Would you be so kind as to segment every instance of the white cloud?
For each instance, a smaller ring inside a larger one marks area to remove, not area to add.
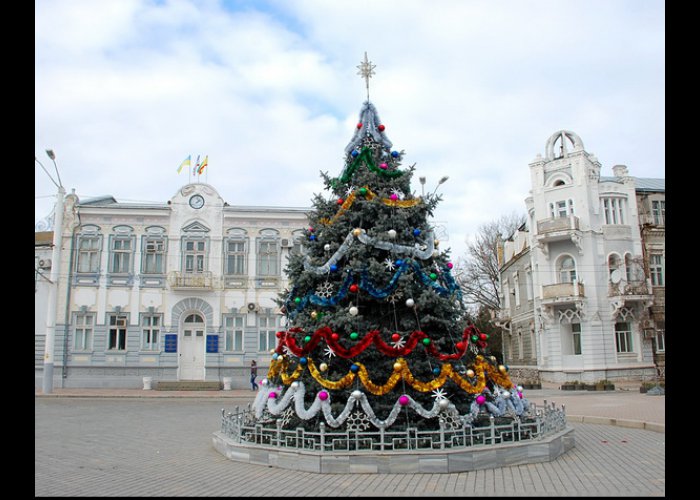
[[[318,171],[340,172],[343,150],[350,138],[366,91],[356,69],[365,52],[377,66],[369,93],[396,149],[406,149],[405,164],[417,163],[413,189],[420,191],[417,176],[427,176],[427,189],[445,174],[451,179],[439,189],[445,195],[435,217],[447,224],[454,258],[462,253],[464,236],[474,233],[479,225],[514,211],[523,212],[530,181],[528,166],[553,132],[562,129],[574,130],[603,164],[603,175],[609,175],[612,164],[623,163],[638,177],[664,177],[664,4],[651,0],[572,2],[550,1],[429,1],[311,0],[252,2],[176,0],[36,0],[36,95],[35,153],[45,166],[43,149],[54,148],[64,184],[83,198],[105,194],[128,200],[167,201],[187,179],[174,171],[186,155],[209,154],[208,180],[230,204],[308,206],[314,194],[324,188]],[[37,166],[35,186],[35,218],[40,218],[49,212],[54,187]]]

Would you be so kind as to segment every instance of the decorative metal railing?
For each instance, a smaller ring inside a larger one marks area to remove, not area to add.
[[[414,427],[392,430],[378,429],[373,431],[350,427],[345,430],[329,430],[323,422],[318,432],[301,429],[283,429],[283,421],[256,421],[250,404],[242,411],[237,406],[233,412],[222,411],[221,433],[237,442],[269,448],[278,448],[332,453],[358,451],[429,450],[459,449],[474,446],[487,446],[526,440],[537,440],[566,428],[565,406],[558,409],[545,401],[543,408],[539,409],[533,403],[527,415],[509,417],[509,422],[496,424],[496,418],[490,415],[485,425],[465,424],[448,414],[439,417],[439,430],[420,430]]]

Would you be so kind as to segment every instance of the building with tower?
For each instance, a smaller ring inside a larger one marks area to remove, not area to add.
[[[540,155],[530,164],[531,189],[526,201],[529,222],[504,243],[500,270],[503,309],[499,312],[499,320],[504,329],[505,362],[522,377],[560,382],[569,381],[593,382],[603,380],[652,378],[661,372],[665,347],[664,267],[665,251],[664,219],[665,215],[664,179],[634,178],[623,164],[612,166],[613,176],[601,176],[601,163],[585,149],[580,137],[572,131],[561,130],[546,141],[544,158]]]
[[[111,196],[82,200],[74,193],[66,195],[62,228],[61,275],[58,285],[56,310],[54,387],[140,387],[145,376],[155,381],[219,381],[232,376],[234,387],[249,387],[248,368],[252,359],[265,370],[283,318],[275,299],[287,287],[284,272],[287,258],[307,224],[306,208],[231,207],[210,184],[192,183],[181,187],[170,200],[161,204],[121,203]],[[39,272],[50,268],[47,231],[41,231],[34,240],[37,265],[35,311],[41,311],[47,285]],[[38,312],[35,316],[35,387],[41,387],[46,317]]]

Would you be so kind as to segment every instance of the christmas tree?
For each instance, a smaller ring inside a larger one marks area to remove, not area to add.
[[[482,418],[522,415],[528,404],[508,377],[507,368],[488,355],[488,337],[470,323],[461,301],[460,289],[450,272],[449,250],[441,251],[429,221],[442,196],[435,192],[418,195],[410,188],[415,166],[403,167],[404,150],[396,151],[368,95],[352,138],[345,150],[343,169],[336,178],[322,172],[326,195],[315,194],[301,250],[291,254],[286,270],[291,286],[279,299],[287,320],[287,328],[277,333],[278,340],[269,371],[253,406],[258,423],[292,429],[318,430],[321,421],[333,428],[400,428],[437,429],[439,417],[449,415],[454,422],[469,423]],[[367,82],[372,73],[366,57],[359,68]]]

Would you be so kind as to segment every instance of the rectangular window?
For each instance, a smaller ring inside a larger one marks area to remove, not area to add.
[[[571,326],[572,337],[573,355],[582,355],[581,346],[581,327],[580,323],[572,323]]]
[[[127,315],[119,314],[109,315],[108,345],[107,346],[108,350],[126,350]]]
[[[615,324],[616,343],[616,347],[617,353],[630,353],[634,352],[632,342],[632,334],[629,322],[619,322]]]
[[[651,281],[653,286],[664,286],[664,275],[663,256],[660,254],[650,254],[650,261],[649,265],[651,277]]]
[[[665,201],[661,200],[652,201],[652,212],[653,216],[654,224],[659,225],[665,225]]]
[[[656,352],[665,352],[665,329],[660,329],[656,331],[655,340],[655,348]]]
[[[246,244],[244,240],[228,240],[226,246],[226,251],[225,262],[226,266],[225,273],[227,275],[246,275],[246,264],[247,260],[246,249]]]
[[[112,265],[110,271],[112,273],[129,273],[131,250],[131,238],[125,238],[115,237],[112,241]]]
[[[562,218],[567,216],[567,205],[565,201],[559,201],[557,202],[556,203],[556,217]]]
[[[243,351],[244,316],[226,316],[224,322],[224,351]]]
[[[144,315],[142,318],[142,350],[149,351],[156,351],[160,350],[159,347],[161,320],[160,315]]]
[[[205,261],[205,240],[190,240],[185,242],[184,263],[185,261],[185,273],[203,273],[205,269],[204,263]]]
[[[94,319],[94,315],[90,314],[78,314],[76,318],[74,336],[75,341],[74,346],[74,351],[86,351],[91,350],[92,346]]]
[[[143,274],[164,274],[165,245],[165,239],[146,239],[143,255]]]
[[[276,317],[272,316],[259,316],[259,351],[270,351],[276,347],[276,330],[277,324]]]
[[[611,213],[610,200],[606,198],[607,199],[603,199],[603,209],[605,220],[605,224],[611,224]]]
[[[514,283],[515,306],[518,307],[520,306],[520,293],[519,278],[517,273],[514,273],[513,277]]]
[[[258,249],[258,275],[263,276],[274,276],[278,275],[278,261],[279,259],[277,245],[277,241],[260,241]]]
[[[94,273],[99,271],[99,237],[95,236],[81,236],[78,245],[78,260],[77,269],[79,273]]]
[[[532,270],[528,269],[526,273],[526,292],[527,300],[529,301],[533,300],[533,291],[532,274]]]

